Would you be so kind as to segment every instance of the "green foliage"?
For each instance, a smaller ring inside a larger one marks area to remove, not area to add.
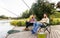
[[[52,25],[59,25],[60,23],[60,12],[56,12],[51,15],[50,16],[51,21],[50,21]],[[11,25],[18,26],[25,26],[26,25],[25,22],[26,20],[30,20],[28,19],[30,18],[26,19],[15,20],[11,22]]]
[[[53,11],[55,10],[53,6],[51,6],[53,5],[48,2],[44,2],[43,0],[38,0],[37,3],[34,3],[31,8],[30,11],[30,13],[34,13],[37,17],[39,19],[41,19],[42,18],[44,13],[47,13],[49,15],[55,12]]]
[[[16,26],[25,26],[26,25],[25,21],[21,21],[16,20],[12,21],[11,20],[10,24]]]
[[[60,12],[55,12],[54,14],[50,15],[50,17],[55,18],[60,18]]]
[[[60,25],[60,18],[53,18],[51,21],[51,25]]]
[[[17,26],[22,26],[21,23],[21,21],[19,21],[18,23],[17,21]]]
[[[26,25],[24,21],[19,21],[17,24],[17,26],[25,26]]]
[[[60,12],[55,12],[54,14],[50,15],[51,23],[53,25],[59,25],[60,23]]]
[[[8,17],[3,15],[1,15],[0,18],[3,19],[8,19]]]
[[[29,11],[27,10],[24,12],[23,13],[21,18],[27,18],[33,13],[29,13]]]
[[[16,21],[11,21],[10,24],[16,26],[18,22],[19,21],[14,20]]]
[[[10,22],[11,25],[16,26],[25,26],[26,24],[26,20],[22,19],[24,20],[15,20]],[[59,25],[60,23],[60,18],[52,18],[50,22],[51,25]]]

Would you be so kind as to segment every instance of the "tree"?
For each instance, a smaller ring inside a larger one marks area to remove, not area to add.
[[[8,19],[8,17],[4,15],[1,15],[0,18],[4,19]]]
[[[53,13],[54,13],[54,8],[51,3],[47,2],[49,1],[42,0],[38,0],[37,2],[33,4],[29,12],[30,13],[32,13],[36,15],[38,17],[36,18],[40,20],[43,16],[44,13],[47,13],[49,15]]]
[[[27,10],[24,12],[23,13],[21,18],[27,18],[33,13],[29,13],[29,11]]]

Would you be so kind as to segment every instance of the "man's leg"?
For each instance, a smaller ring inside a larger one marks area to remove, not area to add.
[[[30,29],[28,27],[31,25],[33,25],[33,23],[27,22],[26,21],[26,26],[25,30],[28,31]]]
[[[30,24],[29,22],[26,22],[26,27],[27,29]]]
[[[39,28],[39,22],[38,24],[37,22],[33,24],[33,27],[32,34],[36,33],[38,28]]]
[[[33,25],[33,23],[27,22],[26,23],[26,28],[27,28],[32,25]]]
[[[26,28],[23,30],[28,31],[30,29],[28,27],[30,23],[28,22],[26,22]]]

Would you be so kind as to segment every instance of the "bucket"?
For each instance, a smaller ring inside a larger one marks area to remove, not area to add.
[[[40,38],[46,38],[46,33],[45,32],[41,32],[39,33],[38,33],[37,37]]]

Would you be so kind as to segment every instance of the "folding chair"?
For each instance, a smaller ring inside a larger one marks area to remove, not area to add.
[[[41,26],[39,29],[40,31],[43,27],[44,28],[44,32],[47,31],[48,31],[49,34],[51,30],[51,28],[50,24],[45,23],[47,24]]]

